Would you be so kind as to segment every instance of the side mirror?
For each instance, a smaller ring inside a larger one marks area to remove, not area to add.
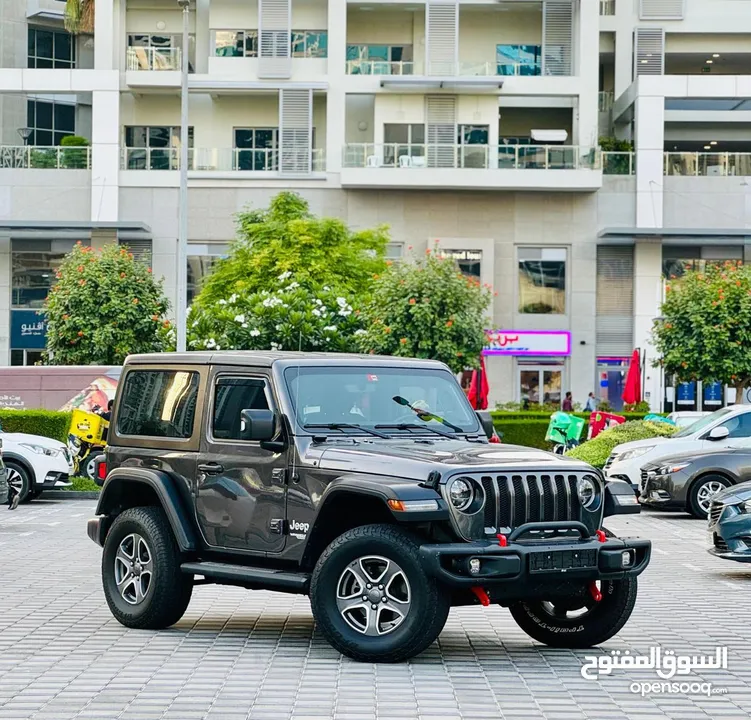
[[[264,442],[272,439],[276,433],[276,418],[274,412],[270,410],[249,410],[247,409],[242,411],[241,416],[242,421],[241,430],[241,435],[243,440]]]
[[[707,439],[711,441],[718,441],[726,439],[730,435],[728,428],[723,426],[717,426],[712,429],[708,434]]]
[[[490,412],[486,410],[477,410],[476,414],[480,422],[484,432],[489,439],[493,437],[494,429],[494,425],[492,417]]]

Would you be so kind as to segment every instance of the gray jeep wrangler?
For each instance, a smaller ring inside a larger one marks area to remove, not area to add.
[[[105,596],[113,615],[127,627],[158,629],[177,623],[185,612],[195,585],[213,583],[309,595],[315,620],[328,641],[343,654],[362,661],[401,661],[420,653],[439,636],[452,605],[495,604],[509,607],[513,618],[530,636],[548,645],[578,648],[599,644],[616,634],[630,617],[636,599],[637,577],[650,562],[649,540],[615,538],[601,526],[604,516],[640,512],[629,484],[605,481],[599,472],[583,463],[533,449],[489,443],[493,423],[487,413],[474,413],[450,369],[438,362],[387,357],[255,352],[136,355],[127,359],[115,402],[106,453],[96,472],[104,481],[96,515],[88,524],[89,537],[103,547],[102,571]]]

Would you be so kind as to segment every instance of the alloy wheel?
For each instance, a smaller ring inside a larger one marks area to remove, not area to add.
[[[23,490],[23,480],[19,472],[12,468],[8,467],[6,470],[6,478],[9,486],[12,487],[17,494],[21,494]]]
[[[411,589],[404,570],[392,560],[379,556],[363,556],[350,563],[341,574],[337,584],[336,602],[340,614],[347,624],[357,632],[367,636],[382,636],[393,632],[408,616],[411,606]]]
[[[709,514],[712,497],[719,492],[727,488],[722,482],[716,481],[709,481],[700,486],[697,493],[697,503],[703,512]]]
[[[121,597],[128,603],[132,605],[139,605],[146,597],[150,588],[153,572],[153,562],[151,550],[143,537],[136,532],[127,536],[121,541],[116,554],[114,563],[115,581]]]

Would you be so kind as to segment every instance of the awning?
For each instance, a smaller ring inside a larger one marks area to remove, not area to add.
[[[107,222],[77,221],[64,222],[56,221],[0,221],[0,235],[7,235],[12,239],[74,239],[91,238],[92,232],[103,231],[114,231],[118,240],[145,240],[152,239],[152,232],[150,227],[142,222],[129,222],[125,221]]]
[[[642,243],[654,242],[664,245],[703,245],[707,244],[731,246],[735,245],[740,246],[751,244],[751,228],[709,228],[699,229],[677,228],[605,228],[598,233],[597,245],[633,245],[637,242]]]

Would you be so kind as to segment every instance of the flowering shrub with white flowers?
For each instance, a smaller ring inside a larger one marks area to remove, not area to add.
[[[354,309],[348,298],[326,285],[318,289],[297,283],[291,272],[284,272],[276,278],[276,287],[247,295],[232,294],[228,298],[191,306],[188,319],[188,341],[190,350],[287,350],[344,352],[357,351],[357,337],[365,334],[359,310]]]

